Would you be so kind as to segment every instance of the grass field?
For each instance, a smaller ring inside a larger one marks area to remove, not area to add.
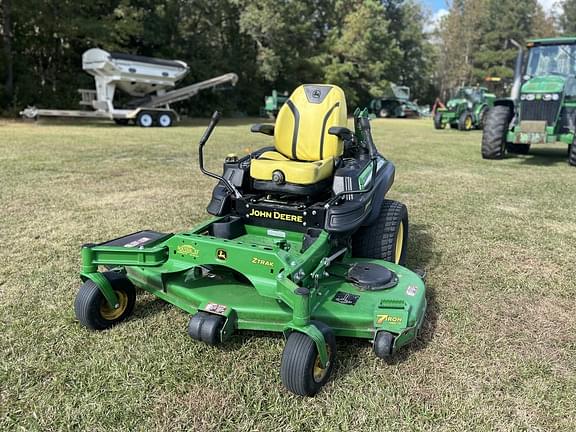
[[[390,365],[375,358],[368,342],[339,340],[336,375],[315,399],[295,397],[282,387],[279,375],[283,338],[269,334],[241,333],[220,349],[193,342],[186,334],[188,315],[146,294],[139,294],[135,313],[127,322],[102,333],[90,332],[77,324],[72,307],[79,284],[80,244],[91,241],[101,241],[144,228],[170,232],[187,228],[203,219],[213,182],[198,172],[196,143],[207,121],[203,120],[166,130],[119,127],[107,124],[0,123],[0,430],[138,430],[371,431],[436,430],[459,431],[572,431],[576,429],[576,169],[566,165],[566,146],[536,147],[531,155],[490,162],[480,159],[480,132],[434,131],[430,121],[374,120],[373,133],[383,153],[397,165],[397,178],[389,197],[406,202],[410,212],[409,267],[426,269],[429,307],[421,340],[399,353]],[[209,166],[217,170],[225,154],[268,144],[267,138],[248,133],[250,121],[224,121],[207,146]]]

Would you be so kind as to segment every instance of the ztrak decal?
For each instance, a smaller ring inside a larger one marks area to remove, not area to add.
[[[176,253],[183,255],[188,255],[192,257],[198,257],[199,253],[198,249],[191,245],[182,244],[184,245],[178,245],[176,249]]]
[[[394,324],[400,324],[402,321],[402,317],[399,317],[386,314],[382,314],[384,315],[377,315],[377,319],[376,323],[379,324],[387,323]]]
[[[281,220],[291,222],[303,223],[303,215],[298,215],[282,213],[278,211],[268,211],[264,210],[252,209],[248,216],[254,217],[271,219],[276,220]]]
[[[271,261],[263,259],[256,257],[252,257],[251,263],[270,267],[274,267],[274,263]]]
[[[224,261],[227,259],[227,252],[223,249],[217,249],[216,254],[217,259]]]

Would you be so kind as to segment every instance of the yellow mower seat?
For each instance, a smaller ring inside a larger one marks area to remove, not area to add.
[[[334,126],[347,127],[347,110],[344,92],[339,87],[332,85],[302,85],[295,90],[280,110],[274,128],[274,142],[276,151],[267,151],[251,162],[250,175],[254,180],[273,181],[274,173],[281,172],[284,182],[299,185],[312,185],[332,176],[335,159],[343,154],[343,143],[338,137],[328,134],[328,130]]]

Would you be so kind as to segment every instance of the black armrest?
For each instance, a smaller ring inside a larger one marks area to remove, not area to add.
[[[352,135],[352,131],[345,127],[339,127],[333,126],[335,127],[330,127],[328,131],[328,134],[337,136],[338,138],[343,139],[347,139],[351,137]]]
[[[274,134],[274,125],[266,124],[255,124],[251,126],[251,132],[258,133],[264,133],[262,134],[273,136]]]

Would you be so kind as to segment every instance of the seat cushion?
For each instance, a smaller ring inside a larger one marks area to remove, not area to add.
[[[273,171],[281,171],[284,175],[286,183],[306,185],[318,182],[331,176],[333,171],[334,161],[333,157],[317,161],[310,162],[294,161],[289,159],[280,153],[272,151],[266,151],[257,159],[251,160],[250,172],[250,176],[257,180],[272,181]]]

